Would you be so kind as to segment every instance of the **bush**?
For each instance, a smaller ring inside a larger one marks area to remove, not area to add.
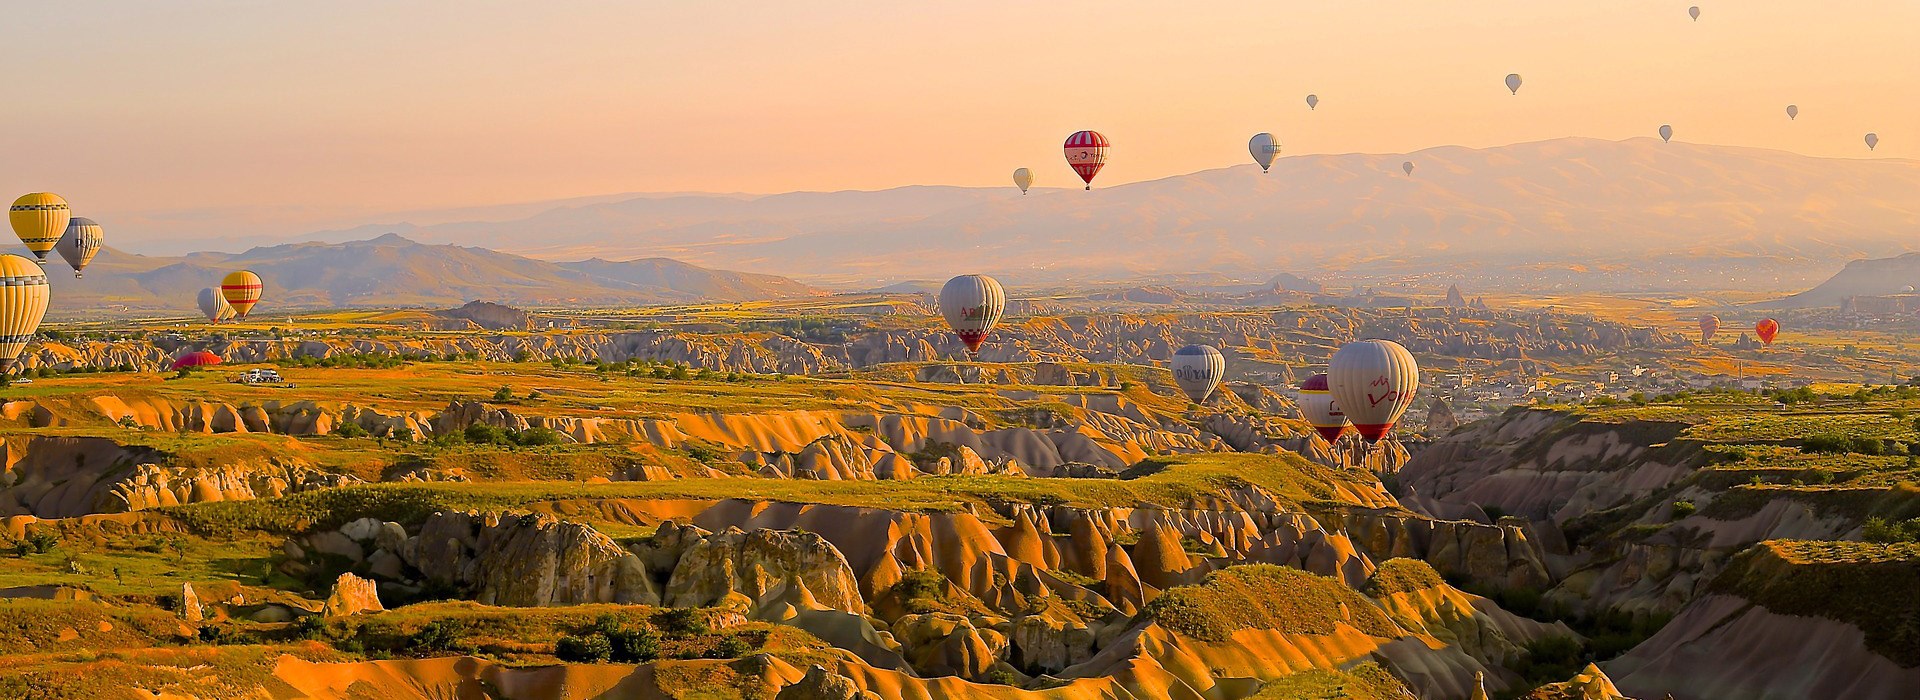
[[[1672,503],[1672,515],[1675,520],[1686,518],[1694,514],[1697,510],[1697,505],[1688,500],[1682,500]]]
[[[556,644],[555,656],[564,661],[580,663],[599,663],[608,661],[612,654],[612,646],[610,640],[604,635],[596,632],[585,635],[569,635],[561,638]]]
[[[563,434],[550,428],[540,427],[532,427],[526,430],[513,434],[512,438],[515,443],[522,446],[545,446],[561,444],[564,440]]]
[[[712,649],[709,654],[709,658],[728,659],[738,658],[754,652],[753,645],[737,636],[729,635],[720,640]]]
[[[492,445],[507,445],[513,443],[506,430],[483,423],[472,423],[463,430],[463,436],[466,442],[475,444]]]
[[[26,548],[37,554],[44,554],[53,550],[60,543],[60,536],[55,532],[45,529],[37,529],[28,533],[24,543]]]
[[[1007,685],[1017,685],[1019,682],[1018,677],[1011,671],[1004,669],[995,669],[988,672],[984,678],[985,682],[990,684]]]
[[[1895,522],[1879,517],[1868,517],[1864,523],[1862,538],[1869,542],[1887,543],[1920,542],[1920,517],[1902,522]]]
[[[514,393],[510,386],[500,386],[492,396],[492,401],[498,403],[511,402],[514,398]]]
[[[1830,433],[1823,433],[1809,436],[1803,440],[1800,449],[1803,453],[1829,453],[1836,454],[1849,452],[1853,445],[1853,440],[1843,435]]]
[[[353,422],[343,421],[334,428],[331,432],[332,435],[344,438],[361,438],[369,436],[371,434],[358,424]]]
[[[660,616],[661,627],[669,634],[683,636],[693,636],[707,634],[710,630],[706,617],[693,608],[675,608],[663,612]]]
[[[433,620],[409,637],[408,646],[413,650],[425,652],[458,651],[466,651],[468,646],[460,641],[460,629],[457,623],[447,620]]]

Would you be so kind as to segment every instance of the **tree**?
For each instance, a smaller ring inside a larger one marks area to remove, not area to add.
[[[510,386],[503,385],[496,390],[492,397],[492,401],[498,403],[511,402],[514,398],[514,393]]]

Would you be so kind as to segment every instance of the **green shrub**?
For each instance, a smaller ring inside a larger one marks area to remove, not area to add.
[[[460,639],[461,630],[458,624],[449,620],[433,620],[411,635],[408,640],[408,645],[411,649],[422,652],[467,651],[467,646]]]
[[[492,401],[498,403],[511,402],[514,398],[514,393],[511,387],[503,385],[497,389],[492,396]]]
[[[507,445],[513,443],[506,430],[483,423],[476,423],[468,425],[463,432],[463,436],[466,442],[475,444],[492,445]]]
[[[1690,516],[1697,512],[1697,506],[1691,500],[1680,500],[1674,502],[1671,509],[1673,518],[1676,520],[1685,518]]]
[[[369,432],[357,423],[348,421],[341,421],[331,432],[332,435],[344,438],[361,438],[369,436]]]
[[[1803,440],[1800,448],[1803,453],[1824,453],[1837,454],[1849,452],[1853,446],[1853,440],[1843,435],[1830,433],[1810,435]]]
[[[669,634],[679,636],[694,636],[707,634],[710,630],[706,617],[697,610],[689,608],[676,608],[667,610],[660,614],[659,619],[661,628]]]
[[[709,654],[709,658],[727,659],[738,658],[752,653],[754,649],[753,645],[736,635],[728,635],[720,640],[712,649]]]
[[[604,635],[596,632],[584,635],[570,635],[563,637],[556,643],[555,656],[564,661],[580,663],[598,663],[608,661],[612,654],[612,646],[610,640]]]

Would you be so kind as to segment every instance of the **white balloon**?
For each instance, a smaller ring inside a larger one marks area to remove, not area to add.
[[[1171,361],[1170,365],[1176,384],[1194,403],[1204,403],[1224,377],[1225,369],[1224,357],[1216,348],[1206,345],[1189,345],[1177,351]]]
[[[1281,151],[1281,146],[1275,137],[1270,133],[1263,132],[1255,135],[1249,140],[1249,150],[1254,159],[1262,168],[1264,172],[1268,171],[1275,158]]]
[[[999,282],[985,275],[969,274],[950,279],[944,286],[939,296],[938,305],[945,320],[967,347],[970,355],[976,355],[985,338],[1003,315],[1006,301],[1005,293]]]
[[[1366,442],[1374,443],[1389,433],[1397,421],[1413,401],[1419,385],[1418,366],[1411,354],[1403,347],[1391,341],[1371,339],[1347,343],[1336,352],[1329,365],[1329,388],[1333,398]]]
[[[1028,168],[1023,167],[1015,170],[1013,174],[1013,180],[1024,195],[1033,183],[1034,179],[1032,173]]]

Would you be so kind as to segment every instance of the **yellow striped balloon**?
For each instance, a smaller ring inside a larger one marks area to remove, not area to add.
[[[238,318],[245,319],[252,308],[262,297],[263,283],[259,276],[247,269],[228,274],[223,280],[221,286],[221,295],[230,304]]]
[[[47,308],[50,288],[44,270],[24,257],[4,253],[0,258],[0,374],[8,373],[38,328]]]
[[[19,197],[10,207],[9,217],[12,228],[20,239],[35,256],[38,263],[44,264],[48,252],[52,250],[65,232],[70,221],[71,213],[68,203],[58,195],[50,193],[32,193]]]

